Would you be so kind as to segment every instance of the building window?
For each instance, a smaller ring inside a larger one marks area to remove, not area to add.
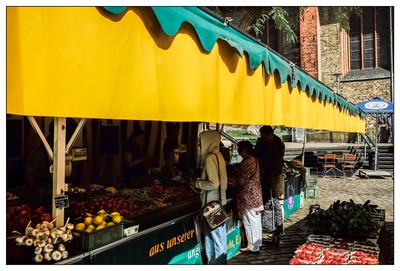
[[[271,19],[269,19],[266,23],[264,30],[261,35],[260,38],[260,39],[263,43],[268,45],[269,47],[278,52],[279,50],[279,32],[276,28],[275,26],[275,22]]]
[[[389,25],[389,8],[383,7],[364,7],[361,18],[354,15],[350,18],[350,30],[349,34],[350,40],[350,70],[377,68],[380,67],[386,69],[390,68],[390,48]]]
[[[263,43],[267,45],[272,49],[278,52],[280,51],[279,44],[279,31],[280,30],[276,29],[274,20],[270,19],[269,19],[265,22],[264,26],[257,36],[254,30],[250,30],[249,34],[258,39]]]

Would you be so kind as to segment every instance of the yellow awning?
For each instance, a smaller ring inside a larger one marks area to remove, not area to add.
[[[311,91],[300,79],[294,87],[292,79],[282,78],[283,73],[266,66],[274,64],[262,62],[253,70],[249,64],[250,52],[240,52],[232,45],[241,41],[232,40],[229,36],[217,40],[211,50],[205,50],[193,25],[187,22],[183,23],[176,34],[171,36],[164,32],[153,10],[148,7],[129,8],[120,14],[113,14],[102,8],[88,7],[7,7],[7,113],[19,115],[88,118],[175,121],[201,121],[234,124],[266,124],[293,127],[365,133],[365,121],[362,115],[338,103],[317,96],[320,83]],[[306,78],[303,73],[300,78]]]

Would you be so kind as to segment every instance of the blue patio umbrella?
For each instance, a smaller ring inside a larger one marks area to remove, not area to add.
[[[361,102],[356,105],[366,114],[369,114],[374,115],[377,120],[379,116],[386,114],[393,114],[394,112],[394,103],[390,101],[385,100],[379,97],[374,97],[373,99]],[[376,130],[375,135],[375,171],[377,170],[377,166],[378,144],[378,125],[376,125],[375,130]]]

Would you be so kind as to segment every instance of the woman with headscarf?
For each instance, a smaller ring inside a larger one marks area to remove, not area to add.
[[[221,140],[220,134],[214,130],[210,130],[200,133],[200,142],[202,166],[202,171],[201,178],[196,180],[193,184],[195,187],[201,189],[200,195],[202,206],[203,207],[209,202],[217,200],[221,200],[222,204],[225,205],[226,201],[227,177],[225,160],[219,150],[219,144]],[[208,264],[226,264],[227,260],[227,247],[226,222],[213,229],[212,230],[206,221],[204,221],[205,248]]]

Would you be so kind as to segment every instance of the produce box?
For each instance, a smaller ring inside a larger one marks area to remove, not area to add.
[[[81,237],[74,236],[74,240],[75,248],[79,249],[83,251],[90,251],[105,245],[109,244],[118,240],[122,239],[124,235],[123,223],[119,223],[112,226],[109,226],[102,229],[91,232],[92,233],[81,232]]]
[[[316,199],[317,197],[317,187],[307,187],[305,191],[305,198],[312,198]]]

